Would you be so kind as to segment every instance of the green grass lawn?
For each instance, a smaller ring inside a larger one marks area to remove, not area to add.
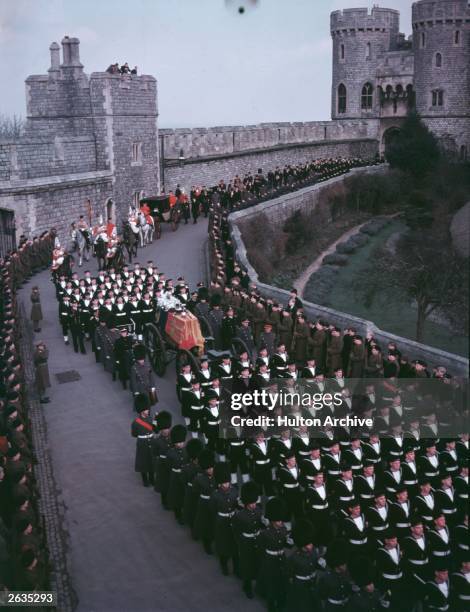
[[[387,293],[386,297],[379,293],[370,307],[365,305],[355,291],[354,286],[359,283],[370,263],[370,256],[375,247],[385,242],[391,234],[402,229],[404,225],[399,221],[393,221],[371,239],[369,243],[350,256],[348,265],[340,269],[337,280],[328,300],[330,307],[372,321],[381,329],[410,339],[415,340],[416,322],[416,310],[411,307],[406,299],[401,299],[398,294],[395,299]],[[424,343],[434,347],[468,357],[468,338],[456,335],[448,328],[428,320],[425,326]]]

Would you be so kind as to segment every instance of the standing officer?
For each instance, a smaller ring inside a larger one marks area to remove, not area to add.
[[[243,509],[236,511],[232,522],[238,551],[240,576],[243,582],[243,591],[250,600],[254,597],[253,592],[252,583],[257,577],[259,557],[259,548],[258,541],[260,533],[263,527],[262,518],[262,511],[258,503],[260,492],[258,485],[255,482],[251,481],[243,484],[241,490],[241,502],[243,505]]]
[[[79,350],[83,354],[87,353],[86,352],[84,344],[84,332],[82,326],[78,302],[72,302],[69,317],[69,323],[70,329],[72,336],[74,350],[77,354]]]
[[[146,393],[152,405],[157,402],[155,380],[152,368],[149,365],[145,360],[145,347],[142,345],[135,345],[134,350],[135,362],[132,366],[130,376],[130,385],[132,393],[135,395],[139,393]]]
[[[128,330],[127,327],[123,327],[120,331],[120,336],[114,344],[114,352],[115,364],[117,368],[119,380],[122,382],[123,389],[127,389],[127,381],[129,380],[129,376],[132,354],[132,341],[128,334]]]
[[[133,422],[131,428],[131,433],[133,437],[137,438],[135,461],[135,471],[141,473],[143,484],[146,487],[153,483],[152,443],[153,435],[153,429],[148,398],[145,394],[138,394],[135,399],[135,407],[139,415]]]

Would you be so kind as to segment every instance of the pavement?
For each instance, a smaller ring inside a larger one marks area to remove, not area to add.
[[[42,406],[47,427],[47,449],[53,469],[54,486],[63,509],[63,516],[55,517],[65,532],[67,547],[67,569],[78,600],[77,611],[82,612],[121,612],[180,611],[254,612],[265,609],[260,600],[247,600],[242,591],[240,581],[234,577],[223,577],[216,558],[205,554],[200,543],[192,541],[188,529],[177,524],[172,514],[161,509],[159,494],[141,484],[140,475],[134,472],[135,441],[130,434],[130,426],[134,416],[131,394],[120,387],[95,359],[88,342],[86,355],[75,354],[72,345],[65,346],[58,320],[58,307],[49,271],[44,271],[33,278],[20,292],[29,316],[29,294],[33,285],[39,286],[44,319],[41,332],[34,335],[34,341],[44,340],[50,350],[49,365],[52,386],[48,394],[52,402]],[[151,258],[170,279],[183,275],[192,289],[205,276],[203,250],[207,235],[207,220],[202,220],[196,225],[183,225],[173,234],[168,226],[163,229],[162,238],[139,252],[138,259],[142,265]],[[175,369],[172,364],[158,384],[159,410],[167,409],[174,414],[174,422],[181,422],[175,391]],[[80,375],[80,380],[59,384],[55,374],[75,369]],[[95,259],[81,269],[96,270]]]

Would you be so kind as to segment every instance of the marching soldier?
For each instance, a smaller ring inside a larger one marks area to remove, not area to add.
[[[187,454],[185,448],[185,444],[187,432],[183,425],[176,425],[172,427],[170,434],[170,440],[171,444],[167,452],[167,461],[170,472],[167,500],[168,509],[172,510],[179,524],[183,524],[182,512],[184,497],[184,491],[183,468],[187,460]]]
[[[182,480],[184,487],[184,494],[182,508],[182,513],[183,523],[186,524],[193,530],[194,519],[198,501],[197,494],[194,490],[193,481],[196,476],[199,472],[199,457],[203,449],[203,445],[200,439],[194,438],[189,440],[186,446],[186,461],[182,469]],[[175,506],[177,502],[173,502]]]
[[[329,568],[325,574],[319,579],[319,591],[320,597],[324,602],[324,612],[338,612],[347,610],[347,606],[352,593],[351,583],[347,569],[345,550],[345,543],[339,540],[332,543],[327,552],[326,560]]]
[[[201,471],[195,477],[192,483],[194,496],[197,501],[196,510],[194,518],[193,535],[194,539],[201,539],[203,544],[204,549],[207,554],[212,554],[213,528],[213,522],[210,510],[210,502],[211,496],[216,487],[214,475],[215,458],[213,452],[204,448],[199,457],[199,466]]]
[[[287,563],[287,573],[289,582],[287,590],[286,612],[312,612],[319,609],[318,595],[316,587],[317,570],[323,568],[325,562],[314,547],[314,530],[312,524],[304,519],[300,519],[296,524],[293,530],[293,539],[296,549],[289,557]]]
[[[212,493],[210,502],[214,524],[214,537],[215,551],[218,556],[223,575],[229,575],[229,560],[232,559],[234,573],[238,575],[238,556],[237,549],[232,528],[232,519],[238,506],[238,496],[236,487],[230,483],[231,478],[229,468],[226,463],[217,463],[214,469],[215,480],[218,488]]]
[[[418,516],[412,518],[411,523],[410,535],[408,535],[402,540],[403,561],[403,565],[405,577],[405,584],[409,587],[410,599],[418,601],[421,589],[429,575],[429,558],[430,554],[428,541],[424,531],[423,520]]]
[[[233,520],[233,526],[238,552],[240,576],[243,582],[243,590],[245,594],[249,599],[254,598],[252,584],[257,577],[259,557],[259,536],[263,527],[262,518],[262,512],[258,502],[260,491],[255,482],[251,481],[243,484],[241,490],[241,502],[244,508],[236,511]]]
[[[170,467],[167,455],[171,444],[170,432],[172,421],[172,417],[170,413],[166,411],[162,411],[155,415],[154,425],[157,435],[153,438],[152,445],[152,449],[154,461],[154,469],[155,477],[154,490],[160,493],[162,506],[168,510],[167,499],[170,477]]]
[[[132,424],[131,431],[132,436],[137,438],[135,462],[135,471],[141,473],[143,484],[146,487],[153,483],[153,469],[152,450],[153,428],[152,421],[150,415],[150,408],[147,396],[143,394],[138,394],[135,399],[135,408],[139,416],[135,418]]]
[[[268,497],[273,494],[272,462],[272,451],[271,453],[263,430],[261,428],[254,431],[254,441],[250,444],[248,449],[251,462],[251,477],[265,493]]]
[[[260,533],[259,542],[261,558],[258,579],[259,592],[266,598],[269,612],[272,612],[283,609],[286,593],[286,563],[285,548],[287,544],[287,530],[284,523],[286,513],[286,509],[281,499],[273,498],[266,503],[265,516],[269,523],[268,527]]]
[[[404,598],[403,585],[404,587],[401,559],[401,553],[396,532],[390,528],[383,533],[383,546],[377,550],[376,555],[377,570],[384,593],[389,590],[391,598],[391,610],[401,611]]]

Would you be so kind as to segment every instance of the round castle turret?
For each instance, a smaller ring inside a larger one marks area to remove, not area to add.
[[[399,10],[375,7],[370,11],[366,8],[347,9],[331,12],[330,27],[333,43],[332,113],[332,119],[367,118],[379,117],[379,102],[376,88],[376,72],[380,55],[387,51],[396,49],[399,38]]]
[[[466,146],[469,150],[470,130],[470,3],[466,0],[421,0],[413,4],[412,11],[413,43],[415,68],[416,109],[425,121],[436,134],[445,140],[452,134],[455,141],[454,146],[457,153],[462,153],[461,147]],[[446,146],[452,145],[447,141]]]

